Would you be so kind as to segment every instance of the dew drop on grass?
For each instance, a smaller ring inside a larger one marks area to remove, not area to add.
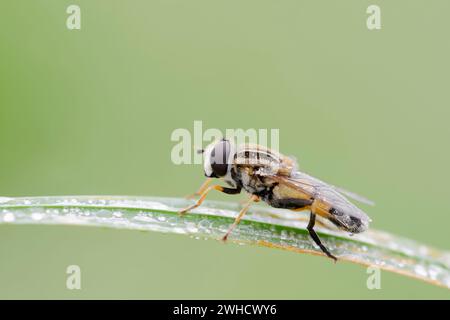
[[[120,218],[124,215],[120,212],[116,211],[114,212],[113,213],[113,217],[118,218]]]
[[[165,222],[167,220],[166,217],[162,216],[158,216],[157,219],[157,220],[161,222]]]
[[[177,222],[177,218],[173,217],[172,217],[168,219],[167,222],[170,226],[176,226],[178,221]]]
[[[43,214],[36,212],[31,214],[31,218],[36,221],[42,220],[43,216]]]
[[[101,209],[96,212],[96,215],[101,217],[103,216],[105,217],[110,216],[110,211],[108,210]],[[89,211],[85,211],[84,214],[84,215],[88,216],[90,215]]]
[[[414,268],[416,273],[422,276],[426,277],[428,274],[427,269],[422,265],[418,265]]]
[[[199,229],[198,229],[194,223],[188,223],[187,222],[186,227],[187,232],[192,233],[197,233]]]
[[[5,214],[4,215],[3,220],[6,222],[13,222],[15,221],[15,217],[13,213],[9,212]]]

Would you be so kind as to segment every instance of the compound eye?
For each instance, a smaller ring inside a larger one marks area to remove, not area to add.
[[[211,167],[215,176],[222,177],[226,175],[228,171],[228,159],[230,152],[230,145],[229,141],[225,140],[221,140],[221,141],[217,143],[211,153]]]

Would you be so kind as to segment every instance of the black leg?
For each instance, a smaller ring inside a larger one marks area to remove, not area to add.
[[[307,228],[311,237],[314,241],[327,256],[332,259],[336,262],[337,260],[337,258],[330,253],[326,247],[322,244],[320,239],[316,233],[313,228],[315,224],[316,216],[315,214],[311,212],[310,215],[310,219]]]
[[[242,190],[241,187],[233,188],[222,187],[222,191],[220,191],[227,194],[231,194],[231,195],[235,194],[239,194],[241,191]]]

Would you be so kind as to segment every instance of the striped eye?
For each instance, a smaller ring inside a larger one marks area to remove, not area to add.
[[[215,177],[222,177],[226,175],[228,171],[228,158],[230,154],[230,144],[228,140],[221,140],[216,144],[211,152],[211,156],[210,161],[212,170]]]

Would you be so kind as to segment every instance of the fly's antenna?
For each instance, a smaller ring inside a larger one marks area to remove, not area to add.
[[[200,148],[194,145],[193,148],[197,154],[203,154],[205,150],[204,149],[200,147]]]

